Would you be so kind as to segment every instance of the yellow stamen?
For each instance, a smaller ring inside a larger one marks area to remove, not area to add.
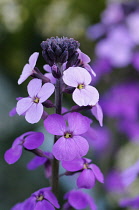
[[[33,101],[36,103],[39,103],[39,98],[36,97]]]
[[[88,164],[87,163],[83,165],[83,169],[88,169]]]
[[[63,136],[66,138],[71,138],[72,135],[69,133],[67,133]]]
[[[79,84],[77,88],[80,89],[82,89],[86,86],[83,84]]]
[[[41,196],[37,196],[37,201],[42,201],[44,199],[43,195],[39,195]]]

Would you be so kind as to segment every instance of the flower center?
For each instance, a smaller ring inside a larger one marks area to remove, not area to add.
[[[36,197],[37,202],[38,201],[42,201],[44,199],[43,195],[40,195]]]
[[[72,136],[73,135],[69,133],[65,133],[64,136],[66,138],[71,138]]]
[[[77,86],[78,89],[82,89],[86,86],[84,84],[80,84]]]
[[[33,102],[38,103],[39,103],[39,98],[37,97],[35,97],[33,101]]]
[[[86,162],[83,166],[83,169],[88,169],[89,167],[87,163]]]

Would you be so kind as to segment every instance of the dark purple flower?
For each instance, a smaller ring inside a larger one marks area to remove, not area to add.
[[[16,162],[20,158],[22,153],[22,149],[25,148],[29,150],[31,150],[35,149],[41,145],[42,145],[43,141],[44,141],[44,137],[43,133],[39,132],[35,132],[31,131],[32,132],[27,132],[16,138],[14,142],[13,143],[11,148],[5,152],[4,157],[5,160],[8,164],[12,164]]]
[[[42,80],[38,79],[34,79],[30,81],[27,87],[28,91],[29,97],[23,98],[17,102],[17,105],[16,110],[19,115],[23,115],[21,114],[25,113],[25,118],[29,123],[34,124],[32,123],[36,123],[41,119],[43,112],[43,107],[42,103],[45,101],[53,94],[54,90],[54,85],[50,83],[45,83],[42,87]]]
[[[43,188],[35,192],[30,196],[32,197],[30,197],[23,202],[21,203],[16,204],[12,209],[13,210],[55,210],[55,208],[60,208],[60,207],[56,198],[54,194],[52,193],[50,188]]]
[[[90,189],[95,186],[95,180],[97,179],[99,182],[104,183],[104,178],[102,173],[98,167],[94,164],[90,164],[91,160],[90,159],[82,158],[80,159],[75,159],[71,161],[62,161],[62,165],[67,171],[74,172],[80,172],[79,177],[77,179],[77,185],[79,188],[83,188]]]
[[[88,207],[88,205],[90,209],[93,210],[97,210],[97,208],[92,197],[89,195],[85,193],[80,190],[73,190],[71,191],[67,193],[66,193],[64,198],[68,200],[67,203],[64,204],[63,209],[64,210],[70,210],[70,208],[73,208],[77,210],[84,209]]]
[[[55,135],[61,136],[54,145],[52,151],[52,152],[56,159],[61,160],[69,161],[75,159],[73,158],[81,157],[87,154],[89,147],[88,143],[85,138],[81,137],[80,135],[84,133],[89,129],[90,125],[90,121],[87,117],[83,116],[79,113],[74,112],[66,115],[66,119],[62,116],[57,114],[53,114],[49,116],[48,117],[44,122],[44,125],[47,131],[52,134]],[[68,126],[66,124],[67,122]]]
[[[119,204],[120,204],[121,207],[130,207],[134,209],[139,209],[139,194],[137,197],[133,198],[126,198],[121,200]]]
[[[22,74],[21,74],[19,79],[18,82],[19,85],[23,82],[31,75],[34,73],[34,68],[36,64],[39,54],[40,53],[36,52],[32,54],[29,59],[29,63],[25,65],[23,69]]]
[[[99,98],[99,94],[96,88],[89,85],[91,82],[92,78],[90,74],[88,73],[86,69],[79,67],[71,67],[64,71],[63,76],[63,80],[65,84],[69,86],[77,88],[74,91],[72,96],[73,100],[77,105],[82,106],[92,105],[93,107],[98,102]],[[74,74],[74,78],[73,76]]]
[[[44,156],[45,155],[48,157],[43,157],[35,156],[27,165],[28,170],[34,170],[39,167],[39,166],[44,165],[45,169],[45,174],[46,178],[50,178],[52,173],[51,160],[53,157],[53,155],[49,152],[44,152]]]

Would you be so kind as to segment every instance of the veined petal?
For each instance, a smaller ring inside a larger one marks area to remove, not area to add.
[[[66,161],[70,161],[74,159],[75,158],[76,158],[78,152],[77,150],[75,140],[74,142],[73,138],[64,139],[66,138],[62,137],[60,137],[62,138],[59,138],[55,144],[53,146],[52,152],[56,159]]]
[[[25,139],[24,143],[23,144],[24,147],[30,150],[34,149],[42,145],[43,141],[44,141],[44,137],[43,133],[39,132],[36,132],[32,134],[27,136]]]
[[[44,122],[44,126],[48,132],[54,135],[64,135],[64,133],[66,129],[66,123],[64,119],[61,115],[55,114],[51,114],[53,115],[50,115],[46,118]]]
[[[79,67],[69,67],[68,69],[64,71],[63,75],[63,79],[64,83],[68,85],[73,87],[77,87],[79,84],[83,84],[86,85],[90,84],[91,80],[92,80],[91,76],[87,71],[86,69]]]
[[[82,158],[77,158],[79,159],[75,159],[71,161],[62,161],[62,165],[64,169],[65,168],[68,172],[69,171],[73,172],[76,171],[83,169],[83,166],[84,162]]]
[[[45,83],[40,90],[37,95],[39,97],[40,101],[40,103],[41,103],[47,100],[53,93],[55,88],[53,84],[49,83]]]
[[[40,79],[34,78],[36,79],[32,79],[29,83],[27,87],[28,93],[31,98],[35,97],[41,89],[42,84],[42,80]]]
[[[23,69],[22,74],[21,73],[19,80],[18,78],[18,83],[19,85],[23,82],[33,73],[31,68],[29,64],[26,64]]]
[[[32,105],[28,110],[25,115],[25,119],[28,120],[26,121],[32,124],[36,123],[41,119],[43,112],[43,105],[39,103],[38,104],[34,103]]]
[[[5,152],[4,157],[5,161],[9,164],[12,164],[16,162],[16,160],[17,162],[20,157],[22,153],[22,145],[17,145],[16,147],[12,148],[11,148]]]
[[[68,121],[69,129],[71,132],[72,130],[74,135],[79,135],[84,133],[87,132],[88,128],[89,130],[90,124],[90,119],[84,116],[79,113],[75,112],[69,114],[67,114],[68,118]]]
[[[38,52],[34,52],[30,57],[29,59],[29,63],[32,70],[33,70],[36,64],[39,54]]]
[[[47,209],[51,210],[55,210],[54,206],[46,200],[41,200],[43,201],[36,202],[35,208],[32,210],[47,210]]]
[[[80,174],[77,180],[77,185],[79,188],[83,188],[90,189],[93,187],[94,187],[95,183],[95,177],[93,171],[89,169],[84,169]]]
[[[73,139],[75,143],[74,148],[75,146],[76,152],[76,158],[79,158],[86,155],[89,149],[89,145],[86,139],[80,136],[73,136]]]
[[[23,98],[17,102],[16,111],[18,115],[22,115],[24,113],[31,107],[33,103],[31,98],[29,97],[25,97],[27,98]]]
[[[99,182],[104,183],[104,177],[101,171],[98,166],[94,164],[90,164],[89,166],[92,170],[96,178]]]

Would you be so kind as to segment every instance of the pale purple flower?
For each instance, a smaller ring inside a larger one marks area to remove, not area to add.
[[[90,74],[88,73],[86,69],[79,67],[71,67],[64,71],[63,76],[63,80],[65,84],[69,86],[74,87],[76,88],[73,93],[72,96],[73,100],[77,105],[82,106],[92,105],[92,106],[96,105],[99,99],[99,94],[96,88],[89,85],[90,84],[92,79]]]
[[[78,157],[81,157],[87,154],[89,147],[88,143],[85,138],[81,137],[80,135],[84,133],[89,129],[90,125],[90,121],[87,117],[83,116],[79,113],[74,112],[66,115],[66,119],[62,116],[57,114],[53,114],[49,116],[48,117],[44,122],[44,125],[47,131],[52,134],[55,135],[61,136],[54,145],[52,151],[52,152],[56,159],[61,160],[69,161],[74,159]]]
[[[89,209],[93,210],[97,210],[97,206],[96,206],[93,198],[89,195],[84,192],[83,192],[80,190],[73,190],[65,194],[64,198],[68,200],[67,203],[65,203],[62,209],[65,210],[71,210],[69,209],[73,208],[77,210],[84,209],[88,207],[89,207]]]
[[[131,207],[133,209],[137,209],[138,210],[139,208],[139,195],[133,198],[125,198],[120,201],[119,204],[121,207]]]
[[[91,111],[92,113],[99,122],[99,123],[102,128],[103,124],[103,112],[101,106],[97,103],[96,105],[92,107]]]
[[[34,170],[39,167],[39,166],[44,165],[45,170],[45,174],[46,178],[50,178],[52,173],[51,160],[53,157],[53,155],[49,152],[44,152],[44,155],[48,156],[46,157],[35,156],[27,165],[27,169],[30,170]]]
[[[31,150],[35,149],[41,145],[42,145],[43,141],[44,141],[44,137],[43,133],[39,132],[35,132],[31,131],[32,132],[27,132],[16,138],[12,145],[12,147],[5,152],[4,157],[5,161],[9,164],[12,164],[16,162],[20,158],[22,153],[22,149],[25,148],[29,150]]]
[[[28,92],[29,96],[30,97],[23,98],[17,102],[17,105],[16,110],[19,115],[23,115],[21,114],[25,113],[25,118],[29,123],[34,124],[32,123],[36,123],[41,119],[43,112],[43,107],[42,103],[48,99],[52,94],[54,91],[54,85],[50,83],[45,83],[42,87],[42,80],[38,79],[34,79],[30,81],[27,87]]]
[[[95,186],[95,182],[96,178],[99,182],[104,183],[104,179],[103,175],[98,166],[94,164],[90,164],[91,160],[86,158],[81,158],[79,159],[75,159],[71,161],[62,161],[62,166],[68,171],[72,172],[76,172],[80,173],[78,178],[77,179],[77,184],[78,188],[83,188],[90,189]]]
[[[18,82],[19,85],[25,81],[28,77],[34,73],[34,68],[36,64],[39,54],[38,52],[34,52],[29,58],[29,63],[26,64],[23,69],[22,74],[21,74],[19,79]]]
[[[80,64],[78,65],[80,65],[87,70],[88,70],[88,72],[92,74],[94,76],[96,76],[96,74],[88,63],[91,61],[90,57],[84,53],[79,49],[77,51],[79,54],[78,59],[80,60]]]
[[[87,36],[89,39],[93,39],[94,40],[99,38],[105,34],[106,30],[106,26],[102,23],[96,23],[98,24],[94,24],[94,25],[89,27],[87,30]]]
[[[55,196],[51,191],[51,188],[47,187],[49,188],[43,188],[35,192],[27,199],[24,202],[16,204],[11,210],[55,210],[55,208],[60,208],[59,204],[56,197]]]

